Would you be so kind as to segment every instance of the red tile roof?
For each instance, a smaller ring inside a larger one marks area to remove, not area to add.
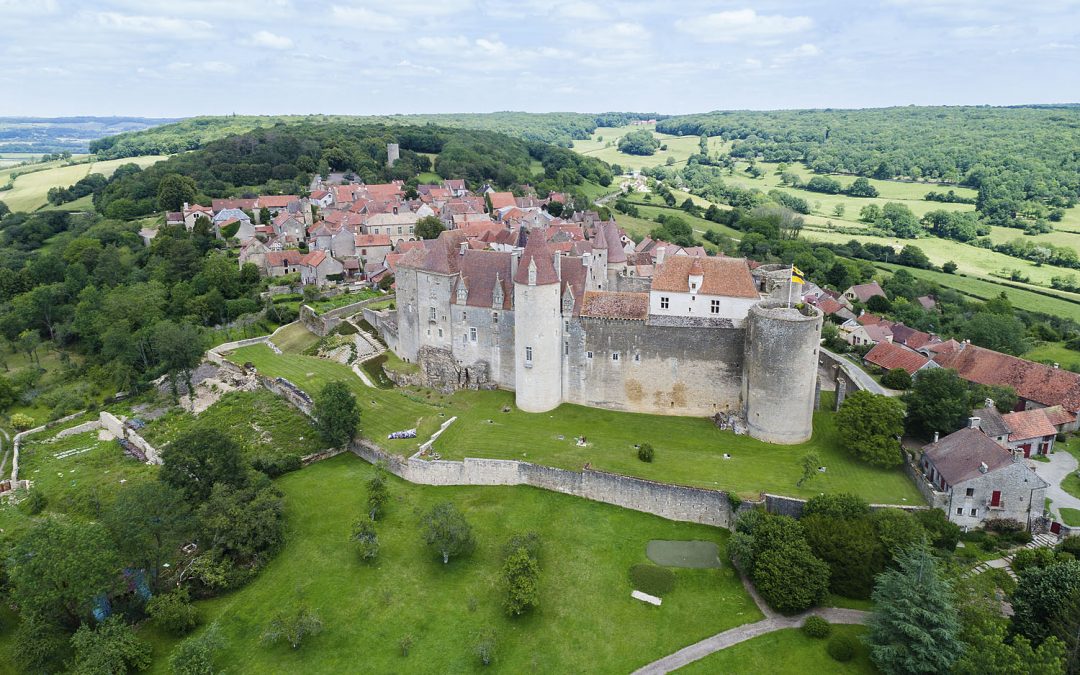
[[[695,263],[702,266],[704,274],[699,294],[712,295],[730,297],[758,298],[759,294],[745,259],[739,258],[714,257],[704,258],[685,256],[665,257],[663,262],[655,268],[651,290],[677,292],[689,292],[689,276]]]
[[[1074,422],[1076,419],[1076,415],[1065,410],[1060,406],[1051,406],[1043,410],[1051,424],[1057,426]]]
[[[258,197],[258,208],[286,208],[290,203],[298,201],[300,197],[293,195],[266,195]]]
[[[513,296],[510,277],[512,253],[507,252],[485,251],[469,249],[461,258],[459,284],[464,284],[467,293],[465,305],[492,308],[494,301],[494,291],[498,286],[502,291],[502,301],[501,308],[510,310]],[[456,289],[451,295],[451,302],[458,305]]]
[[[1002,416],[1003,420],[1010,431],[1009,441],[1017,441],[1056,435],[1056,429],[1047,416],[1045,409],[1037,408],[1028,410],[1009,413]]]
[[[880,323],[865,325],[863,328],[869,339],[876,343],[889,342],[892,336],[889,326],[884,322],[878,322]]]
[[[637,320],[643,321],[647,319],[649,310],[649,295],[645,293],[615,292],[600,291],[585,291],[580,315],[584,317]]]
[[[864,312],[856,319],[859,324],[865,326],[876,324],[882,321],[881,317],[876,315]]]
[[[356,234],[353,239],[356,247],[366,247],[391,246],[391,240],[389,235],[381,234],[382,235],[366,234]]]
[[[963,344],[962,348],[938,354],[934,359],[941,367],[956,369],[963,379],[982,384],[1011,386],[1020,397],[1047,406],[1061,405],[1066,411],[1073,412],[1080,410],[1080,375],[1067,371],[1036,363],[969,344]]]
[[[493,210],[497,210],[504,207],[512,207],[516,206],[516,201],[514,195],[510,192],[489,192],[490,202]]]
[[[858,300],[865,303],[870,297],[879,296],[885,296],[884,292],[876,280],[868,283],[854,285],[847,290],[855,295]]]
[[[927,357],[905,347],[888,342],[883,341],[877,343],[864,357],[864,361],[888,370],[901,368],[910,374],[913,374],[926,365],[930,361]]]
[[[267,253],[267,261],[270,266],[275,266],[297,265],[301,263],[302,254],[297,250],[291,249],[278,252],[271,252]]]

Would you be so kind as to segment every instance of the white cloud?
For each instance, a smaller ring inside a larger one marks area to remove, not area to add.
[[[950,31],[952,37],[960,39],[976,39],[983,38],[998,37],[1004,32],[1001,26],[997,24],[980,26],[978,25],[971,25],[958,27]]]
[[[332,20],[336,23],[350,25],[373,30],[394,31],[402,29],[404,25],[399,19],[393,16],[362,7],[356,7],[336,5],[331,8]]]
[[[211,23],[201,20],[181,19],[169,17],[130,15],[113,12],[100,12],[95,15],[97,23],[104,27],[127,32],[146,34],[171,34],[182,38],[205,37],[212,31]]]
[[[651,39],[651,33],[641,24],[629,22],[618,22],[613,25],[589,29],[576,29],[569,34],[569,40],[584,47],[589,47],[605,51],[618,51],[627,52],[642,48]]]
[[[501,41],[495,40],[490,40],[481,38],[474,41],[477,48],[486,55],[490,56],[503,55],[507,50],[507,45]]]
[[[264,30],[260,30],[253,34],[249,42],[250,45],[275,49],[287,49],[292,47],[294,43],[292,39],[286,36],[281,36]]]
[[[402,60],[396,64],[398,68],[436,74],[443,72],[439,69],[431,66],[427,66],[413,63],[408,60]]]
[[[754,42],[762,42],[773,41],[780,37],[805,31],[813,27],[813,20],[808,16],[760,15],[754,9],[742,9],[714,13],[702,16],[680,19],[675,22],[675,26],[681,31],[704,42],[729,43],[749,41]]]
[[[469,40],[462,35],[451,37],[446,36],[430,37],[421,37],[416,40],[415,45],[418,49],[430,52],[443,53],[449,53],[464,49],[469,45]]]
[[[779,67],[794,62],[819,56],[822,53],[820,48],[811,43],[805,43],[793,49],[781,53],[775,56],[772,60],[772,67]]]

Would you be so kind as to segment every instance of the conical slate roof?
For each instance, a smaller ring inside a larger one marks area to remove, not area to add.
[[[554,266],[552,252],[545,242],[541,234],[537,232],[536,236],[529,236],[518,265],[513,282],[523,284],[529,284],[529,264],[535,264],[536,270],[536,285],[556,284],[559,280]]]

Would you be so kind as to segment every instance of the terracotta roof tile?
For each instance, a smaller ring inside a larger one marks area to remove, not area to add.
[[[754,283],[745,259],[720,257],[701,258],[685,256],[671,256],[655,267],[652,285],[652,290],[676,292],[689,292],[689,278],[691,269],[696,263],[702,266],[704,273],[700,294],[730,297],[758,298],[759,294]]]
[[[1080,375],[1067,371],[1036,363],[969,344],[963,344],[957,349],[947,352],[939,352],[935,360],[941,367],[956,369],[963,379],[982,384],[1011,386],[1020,397],[1047,406],[1061,405],[1066,411],[1075,412],[1080,409]]]
[[[868,283],[854,285],[848,289],[851,293],[855,295],[858,300],[865,303],[870,298],[876,296],[885,296],[884,292],[876,280]]]
[[[536,270],[535,285],[544,285],[558,283],[558,278],[553,261],[553,255],[543,238],[542,234],[538,232],[536,236],[528,236],[527,241],[518,264],[516,273],[513,280],[516,283],[527,284],[529,279],[528,271],[530,263],[535,264]]]
[[[489,195],[492,208],[495,210],[506,207],[516,207],[516,201],[514,195],[510,192],[491,192]]]
[[[513,295],[513,290],[510,284],[512,254],[508,252],[487,251],[469,249],[462,257],[459,265],[460,277],[457,284],[464,284],[467,291],[465,306],[493,307],[494,290],[497,286],[502,288],[503,301],[500,306],[504,309],[510,309]],[[457,305],[456,286],[450,300]]]
[[[930,362],[928,358],[921,354],[905,347],[885,341],[880,341],[864,357],[864,361],[888,370],[901,368],[910,374],[913,374]]]
[[[1057,430],[1047,417],[1045,409],[1038,408],[1009,413],[1001,417],[1010,431],[1009,440],[1016,441],[1055,435]]]

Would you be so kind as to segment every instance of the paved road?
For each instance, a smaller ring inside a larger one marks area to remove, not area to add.
[[[1069,508],[1080,509],[1080,499],[1064,491],[1060,486],[1061,482],[1069,475],[1078,470],[1078,461],[1074,456],[1064,450],[1060,449],[1050,455],[1050,463],[1036,462],[1028,462],[1028,465],[1033,467],[1037,474],[1049,483],[1051,487],[1047,488],[1046,497],[1052,500],[1051,510],[1060,521],[1059,508],[1064,507]]]
[[[861,368],[853,363],[844,356],[834,353],[821,346],[821,351],[836,359],[844,370],[860,387],[869,391],[875,394],[891,396],[898,396],[902,394],[901,392],[883,387]]]

